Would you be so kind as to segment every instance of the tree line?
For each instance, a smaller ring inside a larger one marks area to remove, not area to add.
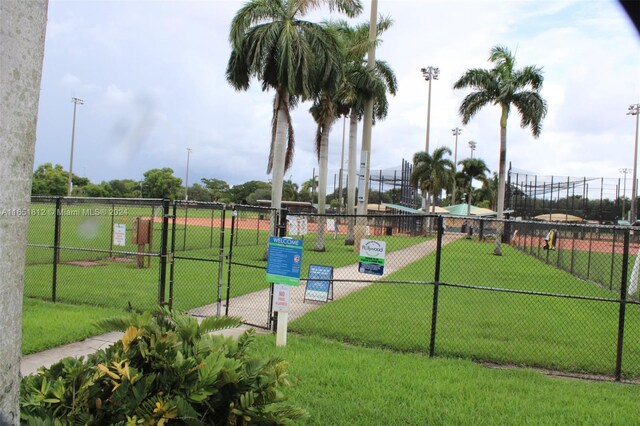
[[[142,180],[118,179],[93,183],[87,178],[76,175],[72,175],[72,196],[77,197],[142,198],[158,198],[185,199],[185,189],[181,178],[174,176],[173,169],[166,167],[151,169],[145,172]],[[201,182],[190,185],[188,189],[188,200],[199,201],[257,205],[259,200],[271,200],[272,186],[270,182],[251,180],[234,186],[224,180],[215,178],[202,178]],[[38,166],[33,174],[31,195],[66,196],[68,189],[68,172],[59,164],[45,163]],[[296,201],[318,203],[318,181],[317,177],[304,182],[300,185],[289,180],[283,182],[282,201]],[[370,190],[369,195],[371,203],[398,203],[400,199],[400,189],[392,189],[384,192]],[[326,196],[327,202],[334,209],[339,207],[339,189]],[[346,196],[346,189],[343,189],[343,200]]]

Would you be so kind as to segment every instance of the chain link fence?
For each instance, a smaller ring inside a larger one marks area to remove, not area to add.
[[[632,228],[498,220],[486,218],[427,215],[371,215],[366,217],[296,213],[256,207],[160,200],[124,200],[33,197],[24,295],[48,300],[141,310],[164,304],[197,316],[224,315],[240,316],[249,325],[275,329],[278,315],[273,311],[274,287],[266,278],[270,234],[301,240],[300,284],[290,288],[288,310],[289,330],[303,335],[316,335],[354,344],[441,356],[464,357],[489,363],[508,364],[636,380],[640,379],[640,302],[637,283],[640,263],[636,264],[638,248]],[[502,234],[501,255],[494,255],[497,238]],[[384,251],[384,261],[377,255]]]
[[[136,310],[151,309],[165,298],[161,293],[162,267],[166,262],[166,237],[168,224],[164,217],[169,203],[162,200],[146,199],[109,199],[33,197],[29,220],[28,243],[26,263],[25,296],[69,303],[116,307]]]

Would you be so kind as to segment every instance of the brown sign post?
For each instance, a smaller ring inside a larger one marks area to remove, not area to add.
[[[132,243],[137,245],[137,251],[139,254],[136,258],[138,268],[145,268],[144,261],[145,245],[148,245],[147,253],[150,254],[152,245],[153,225],[152,219],[149,218],[137,217],[134,222],[132,233]],[[147,256],[147,267],[150,267],[150,256]]]

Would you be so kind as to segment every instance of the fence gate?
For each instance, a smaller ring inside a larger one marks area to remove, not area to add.
[[[226,301],[224,315],[241,317],[245,323],[254,327],[265,328],[270,328],[272,315],[271,310],[271,298],[272,286],[266,283],[266,257],[271,223],[278,223],[279,216],[276,209],[237,205],[233,209],[228,231],[229,239],[227,245],[228,249]]]
[[[206,202],[174,201],[171,222],[170,260],[169,272],[168,301],[170,307],[197,316],[212,316],[224,314],[222,303],[224,298],[223,271],[225,243],[225,220],[226,206],[220,203]]]

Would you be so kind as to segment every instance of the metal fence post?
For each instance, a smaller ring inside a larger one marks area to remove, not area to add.
[[[614,261],[615,259],[616,237],[617,233],[615,227],[612,231],[613,235],[612,240],[611,263],[610,270],[610,281],[609,290],[613,289],[612,285],[613,281]]]
[[[434,283],[432,309],[431,330],[429,349],[429,356],[432,357],[435,355],[435,345],[437,321],[438,299],[440,276],[441,255],[442,249],[442,238],[444,229],[443,226],[443,218],[440,214],[437,219],[437,237],[436,254],[434,278]]]
[[[173,307],[174,291],[174,285],[175,263],[174,259],[175,251],[176,223],[177,207],[177,201],[173,201],[173,206],[172,223],[171,230],[171,238],[170,261],[170,266],[169,289],[169,308],[172,309]]]
[[[219,247],[219,251],[218,278],[218,290],[217,307],[217,311],[216,315],[219,316],[221,315],[222,291],[223,270],[224,258],[224,242],[225,226],[224,228],[226,207],[227,206],[223,206],[221,214],[220,241]],[[213,215],[213,208],[212,213]]]
[[[616,356],[615,377],[616,382],[621,380],[623,345],[625,319],[627,288],[627,281],[628,269],[630,232],[627,228],[624,233],[624,241],[621,280],[619,317],[618,326],[617,352]]]
[[[231,228],[229,240],[229,250],[227,264],[227,286],[226,299],[225,316],[228,316],[229,312],[229,307],[231,284],[231,272],[233,253],[233,245],[235,229],[235,225],[237,213],[236,207],[234,206],[232,211]],[[224,221],[221,226],[224,227]],[[224,241],[224,238],[221,239]]]
[[[164,305],[165,301],[166,277],[168,236],[168,229],[170,213],[169,214],[170,203],[170,199],[163,199],[163,214],[162,235],[160,260],[159,294],[158,300],[160,305]]]
[[[60,254],[60,229],[62,213],[61,208],[62,202],[62,197],[56,198],[55,211],[54,231],[53,254],[52,289],[52,302],[56,303],[57,283],[57,266],[59,262]]]

